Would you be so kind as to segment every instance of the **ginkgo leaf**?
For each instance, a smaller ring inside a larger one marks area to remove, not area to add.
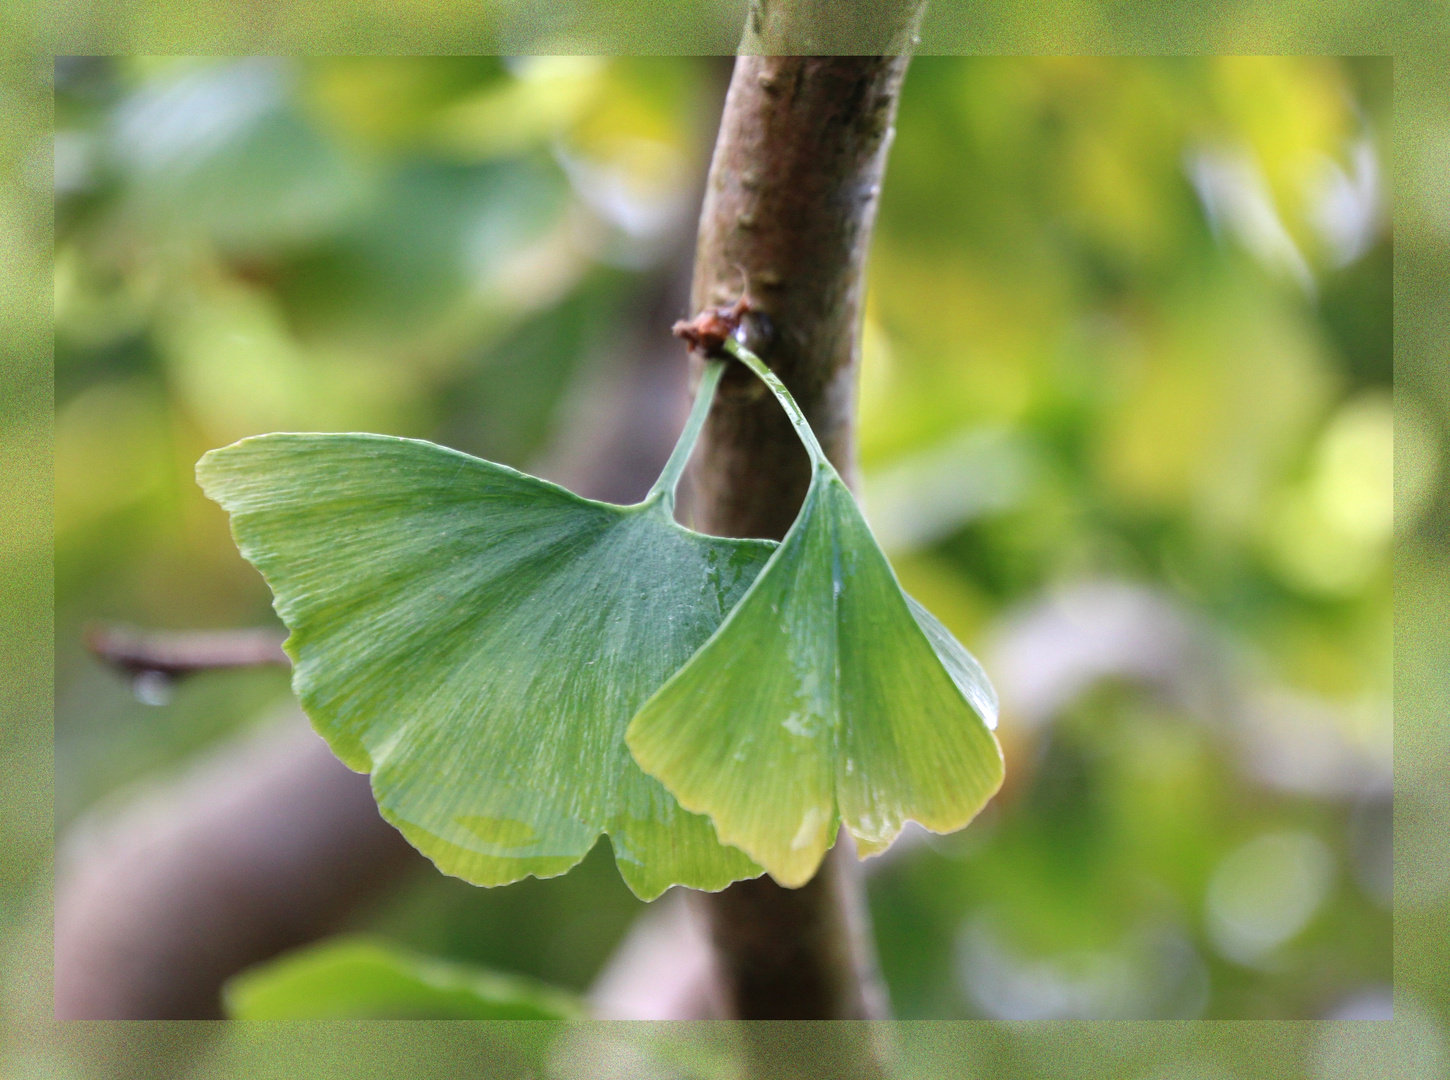
[[[940,624],[903,592],[851,494],[825,457],[787,390],[754,355],[731,341],[726,346],[767,382],[790,414],[812,457],[813,476],[799,516],[766,567],[708,642],[646,703],[627,729],[626,740],[640,767],[663,782],[684,808],[709,816],[721,840],[744,850],[784,886],[799,886],[812,877],[844,822],[864,856],[882,850],[911,819],[938,833],[959,829],[972,819],[1001,784],[1004,763],[995,737],[996,699],[983,670]]]
[[[761,872],[740,851],[721,845],[707,819],[683,812],[663,787],[638,769],[623,742],[623,730],[639,706],[709,637],[776,548],[773,542],[709,538],[673,521],[673,490],[707,411],[724,362],[708,364],[691,418],[660,480],[644,502],[627,508],[584,499],[548,482],[426,442],[363,434],[271,434],[248,439],[203,456],[196,473],[206,493],[230,512],[236,544],[272,587],[277,612],[292,633],[284,646],[294,661],[294,688],[315,727],[350,768],[371,772],[373,792],[383,815],[445,872],[484,886],[561,874],[581,860],[603,831],[609,834],[623,878],[646,900],[677,883],[710,891]]]

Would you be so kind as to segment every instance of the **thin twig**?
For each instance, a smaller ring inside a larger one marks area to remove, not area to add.
[[[84,643],[94,656],[128,675],[135,676],[151,673],[173,679],[201,671],[274,665],[290,666],[290,659],[282,648],[283,634],[269,629],[161,632],[93,624],[84,631]]]

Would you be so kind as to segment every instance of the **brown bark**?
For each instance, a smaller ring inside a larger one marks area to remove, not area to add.
[[[782,379],[800,404],[826,452],[848,483],[854,479],[853,422],[863,272],[900,83],[906,68],[905,57],[741,57],[731,82],[702,212],[691,301],[693,310],[726,305],[748,289],[755,310],[746,318],[749,344]],[[794,519],[809,479],[806,454],[785,415],[761,383],[741,367],[727,373],[703,436],[696,477],[704,498],[696,517],[704,531],[732,536],[781,538]]]
[[[746,323],[747,343],[779,374],[800,404],[832,462],[850,484],[855,476],[853,426],[864,268],[906,57],[743,57],[737,61],[708,182],[696,255],[693,310],[726,305],[748,287],[753,310]],[[705,898],[729,1006],[740,1019],[865,1019],[884,1013],[884,999],[876,982],[855,861],[839,843],[816,878],[798,891],[783,889],[768,878],[738,884]],[[703,436],[696,472],[695,522],[705,531],[728,536],[782,538],[797,514],[810,478],[805,452],[781,409],[759,381],[739,366],[728,372]]]
[[[701,895],[717,952],[716,965],[727,1010],[741,1020],[849,1020],[884,1019],[887,1013],[884,990],[877,975],[859,870],[848,845],[839,841],[813,879],[799,889],[784,889],[768,877],[737,883],[721,893]]]
[[[790,56],[834,54],[893,54],[910,52],[919,42],[917,33],[926,5],[920,0],[786,0],[751,0],[745,32],[739,50],[743,54]]]

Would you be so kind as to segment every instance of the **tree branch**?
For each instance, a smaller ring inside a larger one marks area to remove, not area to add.
[[[919,42],[918,31],[926,6],[922,0],[800,0],[751,0],[746,26],[739,52],[748,55],[800,56],[842,54],[902,54],[910,52]]]
[[[864,268],[906,56],[825,57],[749,56],[737,60],[705,195],[697,249],[692,311],[727,306],[747,289],[752,303],[745,322],[748,344],[783,379],[803,409],[827,454],[848,483],[854,482],[854,406]],[[765,877],[698,899],[708,912],[730,1009],[741,1019],[865,1019],[884,1015],[884,994],[876,977],[857,865],[846,844],[838,843],[815,879],[799,890],[786,890]],[[697,469],[696,523],[705,531],[728,536],[782,538],[797,514],[810,478],[806,455],[782,410],[753,375],[741,368],[728,372],[706,427]],[[756,33],[771,34],[770,3],[755,6],[768,17]],[[831,1075],[871,1075],[859,1059],[851,1071]],[[913,27],[919,4],[908,12]]]

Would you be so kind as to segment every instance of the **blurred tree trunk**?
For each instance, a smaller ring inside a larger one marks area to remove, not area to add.
[[[789,386],[841,476],[853,482],[855,393],[864,269],[901,82],[908,62],[906,56],[743,57],[736,63],[708,181],[696,254],[692,311],[727,304],[748,290],[755,313],[746,322],[749,343]],[[848,844],[837,843],[816,878],[798,890],[783,889],[766,876],[700,899],[710,922],[728,1009],[738,1019],[861,1020],[885,1016],[857,869]],[[695,475],[695,523],[704,531],[728,536],[782,538],[795,518],[810,479],[806,455],[783,412],[758,381],[738,367],[728,372],[705,430]],[[799,1051],[818,1057],[817,1075],[875,1076],[877,1067],[858,1030],[844,1042],[801,1028],[792,1039]],[[756,22],[756,14],[775,10],[764,2],[753,7],[751,33],[793,40],[782,22]],[[913,6],[908,20],[913,29],[921,7]],[[772,1075],[762,1060],[759,1074]]]
[[[57,1019],[176,1020],[221,1018],[220,986],[240,969],[328,933],[358,904],[425,862],[378,813],[365,777],[348,771],[298,716],[226,743],[171,781],[152,785],[122,807],[111,805],[82,819],[64,838],[58,867],[55,908],[55,1014]]]

